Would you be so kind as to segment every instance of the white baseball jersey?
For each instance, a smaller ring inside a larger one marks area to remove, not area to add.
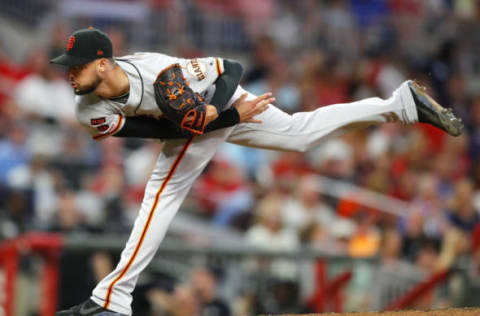
[[[140,115],[158,118],[163,114],[156,103],[153,84],[160,72],[169,66],[176,63],[181,65],[185,77],[193,91],[201,94],[208,102],[213,95],[215,88],[213,84],[224,71],[222,59],[210,57],[206,58],[183,59],[156,53],[139,53],[115,59],[118,64],[127,74],[130,85],[129,97],[125,104],[107,99],[102,99],[92,94],[76,96],[76,115],[79,122],[86,127],[94,139],[98,140],[114,134],[122,128],[126,117]]]
[[[262,124],[244,123],[185,139],[166,140],[145,190],[145,194],[131,233],[116,268],[97,285],[92,294],[91,299],[105,308],[126,315],[132,315],[131,304],[133,291],[140,274],[154,257],[167,231],[169,225],[181,205],[193,183],[215,154],[217,150],[225,141],[252,147],[294,151],[305,151],[317,145],[328,137],[334,135],[355,123],[380,123],[387,122],[388,114],[392,112],[407,122],[417,121],[415,104],[408,86],[405,82],[389,99],[371,98],[347,104],[340,104],[319,108],[315,111],[296,113],[290,116],[272,105],[257,117]],[[127,116],[144,115],[161,116],[162,114],[155,102],[153,84],[159,72],[174,63],[180,63],[183,67],[184,73],[194,91],[203,94],[208,102],[211,98],[214,91],[213,83],[223,72],[223,61],[218,58],[181,59],[160,54],[148,53],[128,56],[123,60],[118,58],[118,63],[127,74],[130,84],[128,101],[124,104],[108,100],[100,99],[92,94],[77,97],[77,115],[79,120],[89,131],[96,140],[114,134],[121,129]],[[246,91],[239,86],[226,106],[227,108]],[[248,92],[247,101],[256,97]]]

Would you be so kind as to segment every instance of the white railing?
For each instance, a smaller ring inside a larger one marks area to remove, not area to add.
[[[358,186],[344,181],[336,180],[322,176],[315,176],[318,182],[317,191],[320,193],[340,199],[341,198],[347,198],[352,201],[362,205],[376,209],[391,215],[404,216],[410,211],[410,203],[370,190]]]

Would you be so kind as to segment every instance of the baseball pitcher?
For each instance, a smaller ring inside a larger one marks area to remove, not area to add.
[[[287,151],[306,151],[332,136],[345,131],[352,126],[376,124],[397,121],[406,124],[422,122],[431,124],[454,136],[460,135],[463,127],[460,119],[437,103],[416,83],[407,81],[400,85],[389,99],[370,98],[350,103],[326,106],[310,112],[301,112],[290,115],[270,104],[274,99],[270,93],[258,97],[244,90],[239,84],[243,70],[240,64],[231,60],[211,57],[207,58],[183,59],[156,53],[141,53],[114,59],[110,38],[98,29],[89,28],[76,31],[68,38],[64,54],[50,61],[68,67],[68,78],[76,95],[76,114],[79,121],[96,141],[109,137],[138,137],[164,140],[164,145],[146,187],[143,200],[131,233],[115,269],[98,284],[87,301],[66,311],[58,312],[56,316],[97,316],[132,315],[131,304],[133,291],[140,274],[153,258],[172,220],[192,185],[223,142],[228,142],[246,146]]]

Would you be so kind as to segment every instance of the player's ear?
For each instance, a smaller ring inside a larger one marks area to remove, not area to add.
[[[109,60],[105,58],[101,58],[100,60],[99,58],[97,65],[96,70],[99,75],[104,74],[110,66]]]

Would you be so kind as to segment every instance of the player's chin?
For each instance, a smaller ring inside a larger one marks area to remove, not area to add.
[[[85,89],[75,88],[74,91],[75,95],[84,95],[89,93],[93,91],[94,90],[87,89],[89,90]]]
[[[85,87],[78,87],[74,88],[74,93],[77,95],[83,95],[88,94],[94,91],[95,91],[98,86],[99,83],[95,82],[95,83]]]

